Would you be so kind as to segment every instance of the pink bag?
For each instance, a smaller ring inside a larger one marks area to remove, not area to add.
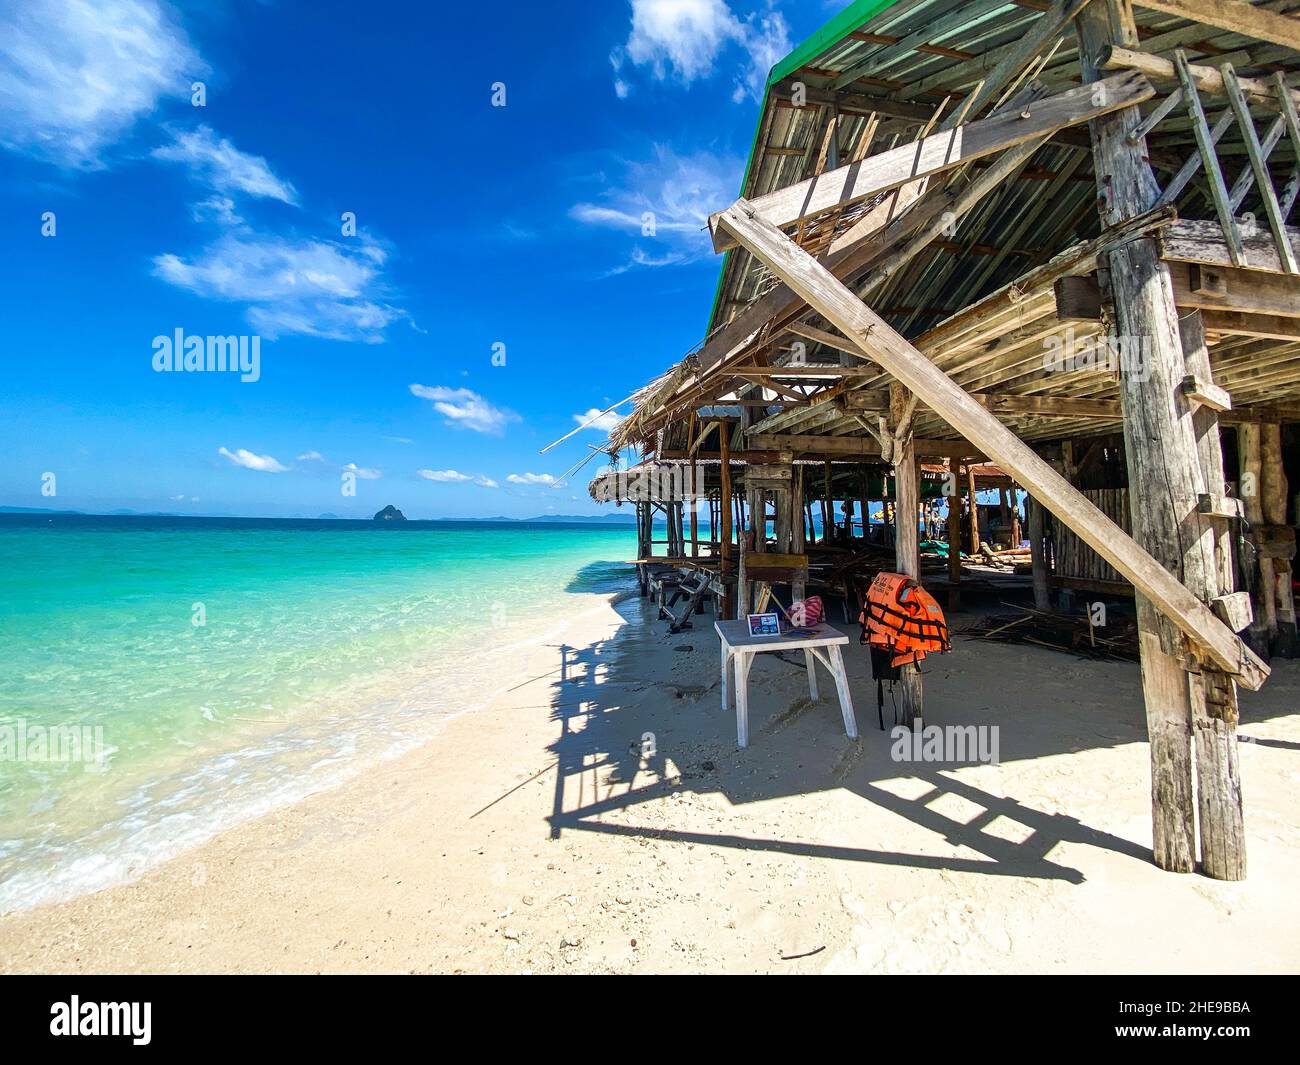
[[[820,625],[824,617],[824,606],[820,596],[812,596],[793,603],[789,613],[790,622],[797,627]]]

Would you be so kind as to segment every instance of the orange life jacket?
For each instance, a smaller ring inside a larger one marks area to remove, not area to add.
[[[880,572],[873,581],[865,598],[859,618],[862,629],[860,642],[892,655],[891,666],[897,666],[922,661],[927,654],[947,652],[951,649],[948,631],[943,613],[935,599],[913,579],[901,573]]]

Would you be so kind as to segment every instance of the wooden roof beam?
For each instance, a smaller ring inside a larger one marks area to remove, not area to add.
[[[1042,138],[1066,127],[1073,126],[1151,98],[1156,92],[1143,75],[1128,73],[1107,79],[1097,85],[1081,86],[1027,105],[1024,110],[1012,110],[928,136],[915,142],[817,176],[754,199],[750,205],[757,215],[781,229],[835,208],[842,208],[923,177],[940,173],[1025,142]],[[715,250],[724,251],[736,244],[719,225],[720,213],[709,218]]]
[[[1108,70],[1126,70],[1141,73],[1150,78],[1175,82],[1179,81],[1177,69],[1173,61],[1151,53],[1111,45],[1101,60],[1102,68]],[[1187,69],[1198,90],[1217,96],[1226,97],[1229,91],[1221,73],[1216,67],[1188,62]],[[1266,79],[1239,77],[1238,81],[1245,96],[1252,103],[1276,108],[1279,102],[1276,84]],[[1292,100],[1300,104],[1300,91],[1291,89]]]
[[[1239,0],[1138,0],[1135,6],[1170,15],[1300,51],[1300,20],[1293,16],[1279,13]]]

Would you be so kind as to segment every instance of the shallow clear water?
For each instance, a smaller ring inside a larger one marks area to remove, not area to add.
[[[111,884],[251,816],[331,784],[368,763],[427,740],[450,715],[468,709],[511,682],[509,647],[548,639],[575,610],[595,603],[593,596],[630,588],[636,535],[626,528],[540,524],[423,522],[381,527],[368,522],[1,515],[0,520],[0,912]],[[38,741],[63,726],[88,727],[79,761],[53,761]]]

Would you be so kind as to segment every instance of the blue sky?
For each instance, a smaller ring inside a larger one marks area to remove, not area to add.
[[[390,502],[414,518],[595,512],[584,487],[599,458],[558,488],[551,484],[604,436],[588,429],[542,457],[539,449],[663,370],[701,339],[721,262],[710,253],[703,219],[737,194],[768,68],[842,6],[814,0],[644,0],[458,5],[230,0],[0,0],[0,260],[6,348],[0,399],[0,504],[103,511],[123,508],[191,513],[367,516]],[[260,336],[260,378],[245,383],[229,372],[156,372],[154,337]],[[642,236],[644,213],[654,213],[655,236]],[[355,214],[355,234],[343,234],[343,212]],[[505,106],[492,106],[495,83],[504,86]],[[206,105],[194,106],[194,82],[202,82]],[[56,497],[41,494],[53,472]]]

